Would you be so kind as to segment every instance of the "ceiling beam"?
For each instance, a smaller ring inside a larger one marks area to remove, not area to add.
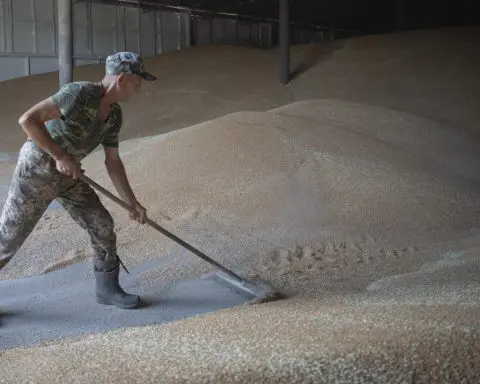
[[[255,15],[255,12],[245,13],[220,11],[214,7],[215,2],[211,2],[211,9],[206,8],[205,6],[195,7],[184,5],[173,4],[171,1],[167,3],[163,1],[149,0],[75,0],[79,2],[100,3],[121,6],[127,6],[145,9],[155,9],[173,12],[189,13],[193,16],[198,16],[208,18],[218,17],[230,19],[270,23],[279,25],[279,20],[277,17],[264,15],[259,16]],[[307,23],[294,22],[290,18],[290,26],[294,28],[298,28],[323,31],[332,30],[351,34],[355,32],[348,30],[338,28],[334,28]],[[273,1],[277,4],[278,0]]]

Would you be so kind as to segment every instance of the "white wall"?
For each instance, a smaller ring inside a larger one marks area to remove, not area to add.
[[[137,52],[146,57],[187,48],[191,43],[189,29],[192,33],[193,41],[196,45],[213,44],[236,44],[268,49],[272,44],[274,30],[270,24],[257,24],[225,19],[216,19],[210,20],[195,18],[190,21],[188,14],[159,11],[147,11],[135,8],[84,2],[74,2],[74,61],[76,66],[98,62],[102,58],[116,51],[128,50]],[[58,70],[58,49],[56,0],[0,0],[0,81],[26,75],[43,73]],[[305,42],[317,39],[317,33],[300,32],[301,37],[299,41],[299,31],[294,31],[291,36],[295,42]]]

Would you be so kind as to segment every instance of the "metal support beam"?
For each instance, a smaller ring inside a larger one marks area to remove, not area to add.
[[[60,87],[68,83],[73,81],[73,9],[72,0],[58,0],[58,34],[59,56],[59,79]]]
[[[283,84],[287,84],[290,79],[290,40],[289,17],[289,0],[279,0],[279,36],[280,70],[280,82]]]
[[[192,45],[192,32],[191,28],[192,24],[192,19],[191,12],[187,12],[184,14],[185,32],[185,46],[189,49]]]

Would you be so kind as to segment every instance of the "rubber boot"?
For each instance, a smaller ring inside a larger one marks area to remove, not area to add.
[[[100,304],[109,305],[113,305],[122,309],[133,309],[139,307],[141,303],[140,297],[136,295],[126,293],[119,285],[119,267],[118,267],[110,271],[100,271],[96,270],[94,271],[96,279],[96,302]]]

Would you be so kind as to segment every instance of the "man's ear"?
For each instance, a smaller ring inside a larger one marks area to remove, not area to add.
[[[126,74],[122,73],[118,75],[116,79],[116,84],[117,86],[122,85],[125,79],[125,75]]]

